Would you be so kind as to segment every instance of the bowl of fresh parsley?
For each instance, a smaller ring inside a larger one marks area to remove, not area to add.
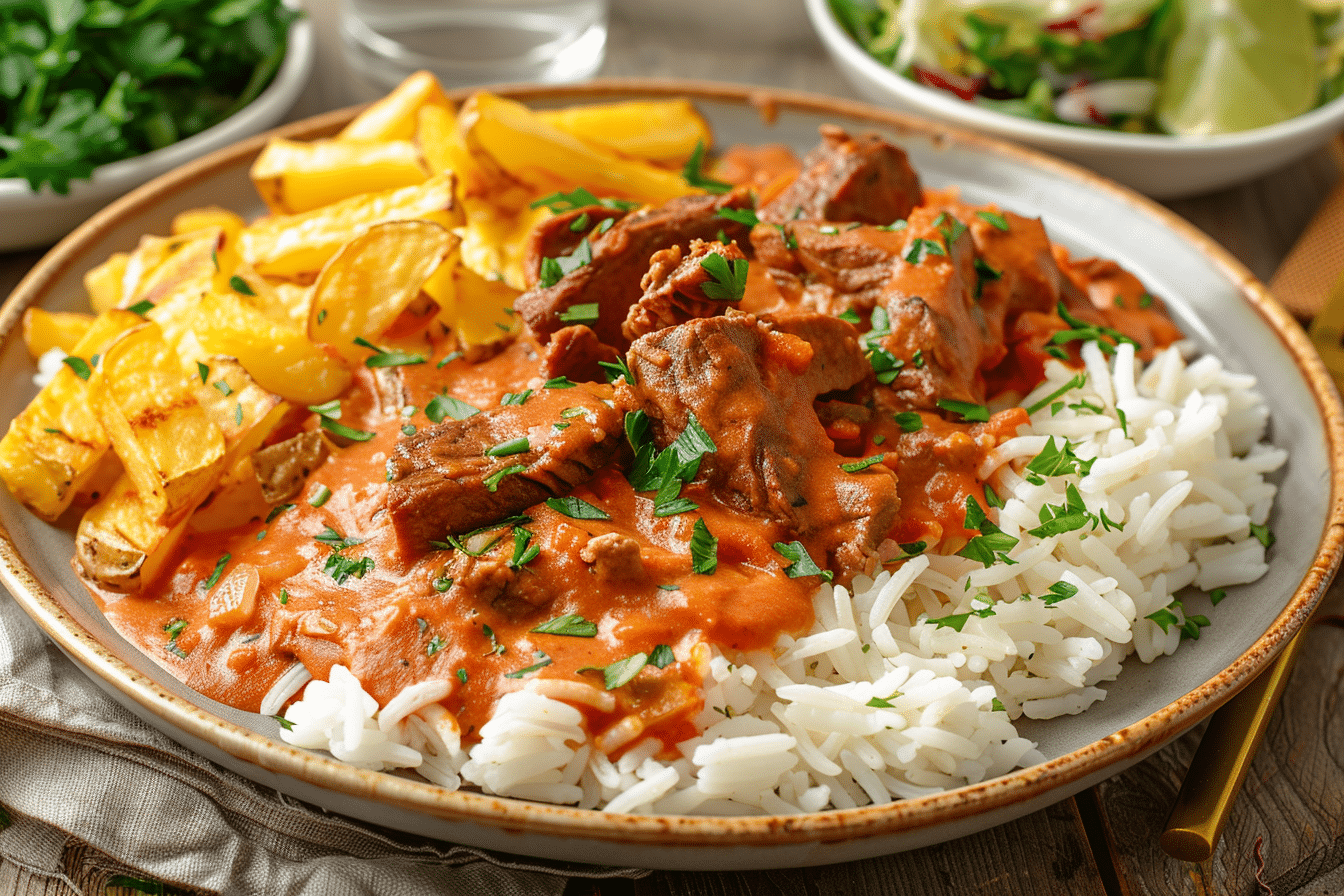
[[[21,0],[0,4],[0,252],[52,244],[113,199],[191,159],[278,124],[301,94],[313,66],[314,42],[311,24],[283,0]]]

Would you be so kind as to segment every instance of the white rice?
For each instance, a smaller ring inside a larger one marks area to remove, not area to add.
[[[447,682],[413,684],[380,710],[343,667],[334,667],[330,682],[313,681],[290,709],[284,739],[371,768],[411,768],[449,788],[467,782],[487,793],[629,813],[790,814],[887,802],[980,781],[1044,759],[1013,725],[1019,717],[1042,719],[1081,712],[1101,699],[1130,653],[1146,664],[1179,648],[1184,612],[1172,596],[1187,585],[1206,590],[1250,582],[1266,572],[1265,549],[1249,530],[1266,522],[1276,487],[1263,478],[1286,462],[1286,452],[1261,443],[1269,414],[1250,377],[1228,372],[1211,356],[1187,365],[1175,347],[1161,353],[1145,368],[1124,345],[1108,360],[1092,342],[1082,348],[1088,381],[1038,409],[1029,426],[991,452],[980,472],[1003,500],[997,523],[1019,542],[992,566],[959,556],[919,556],[847,588],[825,585],[814,595],[815,627],[801,638],[782,637],[774,651],[729,657],[711,649],[697,736],[676,746],[677,759],[658,758],[662,745],[633,717],[602,733],[588,732],[581,705],[611,711],[613,696],[586,683],[539,679],[500,699],[477,744],[464,753],[452,716],[437,703]],[[1064,506],[1071,483],[1098,525],[1044,537],[1031,535],[1047,505]],[[1092,465],[1087,475],[1034,476],[1025,467],[1052,439]],[[1030,408],[1069,382],[1078,372],[1051,361],[1045,380],[1022,404]],[[1071,595],[1047,605],[1051,585]]]

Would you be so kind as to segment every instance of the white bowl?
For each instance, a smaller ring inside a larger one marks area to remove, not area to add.
[[[1201,138],[1115,132],[1036,121],[994,111],[959,99],[943,91],[918,84],[870,57],[836,21],[826,0],[805,0],[811,23],[836,64],[859,93],[876,102],[953,124],[959,127],[1019,142],[1067,158],[1153,197],[1170,198],[1207,192],[1249,180],[1287,164],[1324,144],[1344,126],[1344,96],[1286,122],[1238,133]]]
[[[212,127],[163,148],[96,168],[90,179],[72,181],[67,195],[56,194],[48,185],[35,192],[23,178],[0,178],[0,252],[50,246],[100,209],[127,192],[199,156],[232,144],[278,124],[294,105],[306,85],[312,69],[315,52],[313,25],[306,17],[290,25],[286,55],[270,85],[252,103]]]

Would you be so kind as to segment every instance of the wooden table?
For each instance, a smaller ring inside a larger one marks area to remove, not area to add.
[[[642,880],[573,881],[567,892],[573,896],[736,896],[740,894],[909,894],[913,896],[960,896],[971,893],[1106,896],[1161,894],[1268,894],[1300,896],[1344,893],[1344,716],[1336,715],[1336,704],[1344,698],[1344,586],[1330,592],[1232,814],[1220,845],[1211,860],[1196,866],[1170,859],[1158,850],[1157,839],[1202,730],[1202,725],[1127,772],[1073,798],[1012,823],[953,842],[893,856],[811,869],[732,873],[654,872]],[[1170,203],[1170,207],[1222,243],[1260,278],[1268,280],[1340,174],[1333,156],[1325,150],[1261,180],[1219,193]],[[688,77],[760,84],[855,96],[815,43],[760,48],[707,44],[704,34],[655,33],[621,20],[619,4],[605,75]],[[348,102],[332,72],[331,0],[313,0],[321,38],[317,77],[297,111],[306,114]],[[7,294],[41,253],[0,254],[0,294]]]

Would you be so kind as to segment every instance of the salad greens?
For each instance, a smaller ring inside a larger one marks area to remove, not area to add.
[[[250,103],[270,83],[285,55],[288,25],[299,15],[276,0],[0,0],[0,177],[24,177],[35,191],[46,184],[60,194],[68,191],[70,180],[88,178],[97,166],[158,149],[210,127]]]
[[[1080,0],[1048,4],[1031,0],[828,0],[837,21],[872,57],[921,84],[945,90],[987,108],[1031,119],[1140,132],[1207,134],[1249,129],[1292,117],[1344,93],[1344,26],[1338,4],[1318,4],[1297,0],[1234,0],[1220,5],[1201,0]]]

